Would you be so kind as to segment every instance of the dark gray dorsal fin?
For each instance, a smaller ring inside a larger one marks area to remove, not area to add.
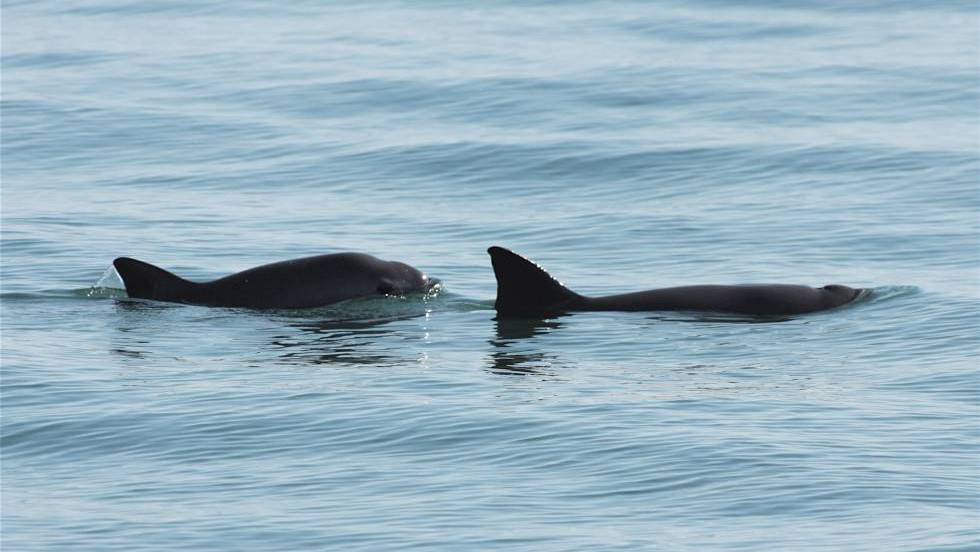
[[[560,313],[574,301],[581,299],[581,296],[568,289],[535,263],[502,247],[495,246],[488,248],[497,282],[497,295],[495,306],[499,316],[533,317],[544,316]]]
[[[113,260],[113,265],[123,281],[128,296],[132,298],[150,299],[166,301],[181,301],[189,299],[188,295],[193,287],[197,285],[156,266],[131,258],[121,257]]]

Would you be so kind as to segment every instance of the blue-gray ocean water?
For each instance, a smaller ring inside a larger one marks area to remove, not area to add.
[[[384,1],[368,3],[156,0],[5,1],[2,47],[2,550],[278,550],[537,550],[979,550],[980,541],[980,374],[977,369],[980,292],[980,86],[978,72],[980,8],[973,2],[831,1],[501,2]],[[413,264],[445,284],[438,296],[361,300],[312,311],[270,313],[127,300],[107,269],[114,257],[127,254],[201,281],[271,261],[338,251],[360,251]],[[495,282],[485,250],[494,243],[524,253],[580,293],[601,294],[692,283],[839,283],[874,289],[870,298],[840,310],[774,321],[677,313],[586,313],[521,323],[494,320]]]

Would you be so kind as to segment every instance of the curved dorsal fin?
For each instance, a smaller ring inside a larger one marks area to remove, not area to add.
[[[178,302],[188,299],[189,290],[197,284],[183,279],[165,270],[145,262],[121,256],[113,261],[113,265],[124,283],[127,294],[130,298],[136,298]]]
[[[488,248],[497,282],[497,295],[495,306],[499,316],[545,316],[561,312],[569,303],[582,297],[563,285],[535,263],[502,247],[495,246]]]

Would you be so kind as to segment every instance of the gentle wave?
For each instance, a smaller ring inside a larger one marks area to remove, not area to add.
[[[684,2],[611,4],[514,0],[472,9],[440,1],[371,4],[89,0],[4,3],[0,408],[3,547],[12,550],[492,550],[964,550],[977,548],[976,423],[978,298],[976,2]],[[356,250],[418,266],[446,286],[435,296],[356,300],[320,309],[268,312],[129,300],[104,271],[118,255],[136,256],[200,282],[280,259]],[[749,318],[711,314],[587,312],[539,320],[498,320],[493,307],[496,285],[486,248],[502,245],[530,257],[578,292],[591,295],[700,283],[845,284],[872,290],[849,307],[799,317]]]

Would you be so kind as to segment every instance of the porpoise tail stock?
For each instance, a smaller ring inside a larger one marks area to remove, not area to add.
[[[323,306],[353,298],[380,295],[398,295],[428,290],[438,281],[430,278],[416,268],[397,261],[384,261],[363,253],[336,253],[272,263],[240,272],[209,282],[198,283],[189,281],[148,263],[125,257],[114,259],[113,265],[123,281],[128,297],[219,307],[238,307],[258,309],[297,309]]]
[[[533,262],[502,247],[494,246],[488,249],[498,285],[495,307],[499,317],[545,317],[573,311],[698,311],[753,315],[794,315],[830,309],[850,303],[860,295],[862,290],[841,285],[830,285],[818,288],[801,285],[775,284],[711,285],[682,286],[600,297],[586,297],[570,290]]]

